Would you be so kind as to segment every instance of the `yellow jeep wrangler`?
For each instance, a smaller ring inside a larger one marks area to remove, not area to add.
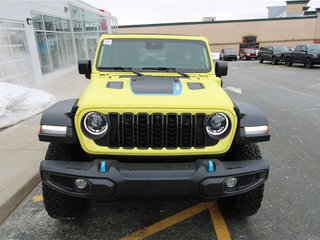
[[[86,89],[80,98],[60,101],[43,113],[38,140],[50,142],[46,156],[40,167],[45,208],[50,216],[59,219],[74,218],[82,214],[90,200],[107,200],[149,198],[218,200],[220,207],[224,213],[239,216],[249,216],[256,213],[260,207],[263,197],[264,183],[267,179],[269,170],[268,161],[262,159],[257,142],[270,140],[268,121],[264,113],[247,103],[232,101],[223,89],[221,77],[227,75],[227,66],[225,62],[213,62],[210,56],[208,41],[204,37],[163,35],[101,35],[93,63],[89,60],[79,60],[78,68],[80,74],[84,74],[90,81]]]

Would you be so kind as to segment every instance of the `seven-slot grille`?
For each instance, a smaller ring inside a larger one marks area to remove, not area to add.
[[[152,148],[157,149],[166,148],[170,149],[181,148],[189,148],[193,147],[198,148],[203,148],[206,146],[211,146],[217,143],[217,141],[210,139],[205,132],[205,127],[206,115],[201,113],[193,115],[189,113],[185,113],[180,115],[172,113],[167,114],[155,113],[150,115],[146,113],[141,113],[135,114],[129,113],[125,113],[121,115],[117,113],[108,113],[109,123],[109,130],[104,138],[95,141],[98,145],[107,146],[111,148],[117,148],[121,147],[129,149],[136,147],[141,149]]]

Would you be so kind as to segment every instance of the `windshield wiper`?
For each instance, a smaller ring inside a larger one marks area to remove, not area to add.
[[[183,72],[179,71],[175,68],[169,67],[146,67],[141,69],[146,70],[160,70],[168,72],[174,72],[179,74],[187,78],[189,78],[191,77],[187,74]]]
[[[132,69],[131,67],[99,67],[99,69],[106,70],[119,70],[125,72],[130,72],[134,73],[139,76],[143,76],[145,75],[141,73]]]

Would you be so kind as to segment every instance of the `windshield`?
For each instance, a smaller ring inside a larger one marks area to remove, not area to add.
[[[236,53],[235,50],[230,49],[227,49],[226,48],[225,53],[232,54]]]
[[[97,68],[99,70],[104,70],[116,67],[123,67],[135,69],[139,71],[148,68],[155,68],[164,67],[177,69],[186,72],[209,72],[211,69],[211,65],[209,56],[205,42],[199,41],[156,39],[104,39],[101,44],[98,55]]]
[[[274,50],[277,51],[288,51],[289,49],[287,47],[281,46],[274,46]]]
[[[251,53],[255,53],[257,51],[254,49],[244,49],[244,52]]]
[[[320,44],[317,44],[313,45],[308,45],[308,50],[311,51],[320,51]]]

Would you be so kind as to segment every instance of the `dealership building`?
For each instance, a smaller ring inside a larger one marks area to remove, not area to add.
[[[108,12],[102,9],[98,9],[82,1],[69,1],[65,0],[51,1],[33,1],[0,1],[0,82],[18,83],[27,86],[31,86],[47,80],[56,78],[69,72],[76,68],[77,59],[92,59],[96,48],[98,39],[101,34],[118,32],[118,27],[117,18],[113,16]]]
[[[129,25],[123,26],[119,26],[119,33],[155,33],[172,34],[195,35],[201,35],[207,37],[210,45],[211,51],[215,52],[225,48],[232,48],[238,51],[241,48],[256,48],[269,45],[282,45],[290,47],[294,47],[299,44],[306,43],[320,43],[320,8],[312,9],[308,7],[309,0],[288,0],[284,6],[274,6],[268,7],[268,18],[256,19],[229,20],[225,21],[216,21],[214,17],[204,18],[204,21],[198,22],[165,23],[155,24]]]

